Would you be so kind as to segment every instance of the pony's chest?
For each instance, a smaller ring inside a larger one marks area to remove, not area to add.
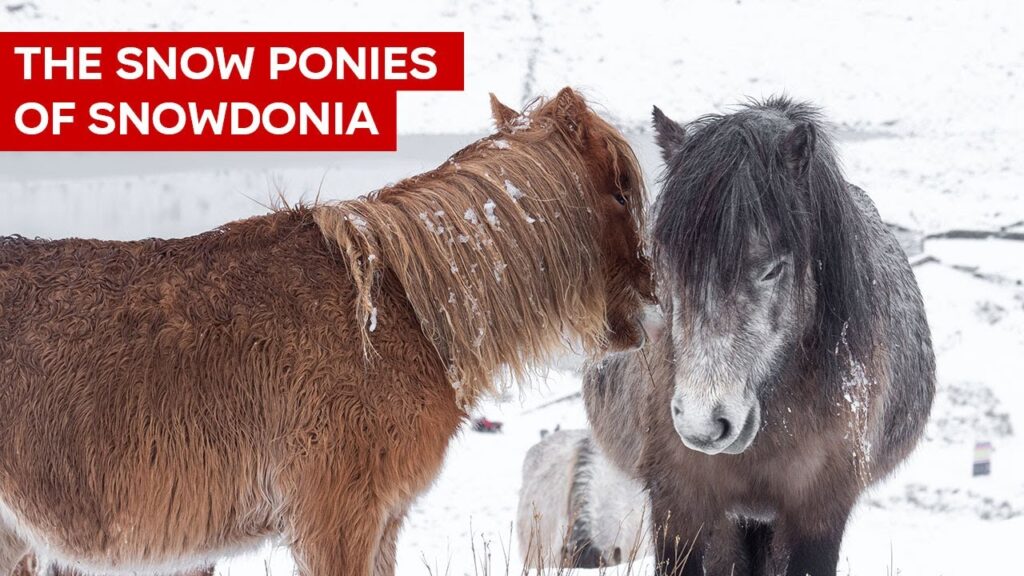
[[[730,494],[725,497],[730,512],[740,516],[766,521],[771,520],[779,508],[791,503],[796,503],[806,494],[815,492],[817,487],[828,475],[829,449],[825,439],[813,436],[804,438],[798,443],[767,446],[754,446],[754,451],[745,457],[734,461]],[[769,439],[760,437],[760,442]]]

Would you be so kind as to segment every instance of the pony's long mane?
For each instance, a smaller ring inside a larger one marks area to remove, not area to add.
[[[703,116],[686,126],[687,135],[682,149],[669,160],[663,179],[663,191],[657,202],[653,234],[658,268],[675,277],[690,310],[698,309],[711,286],[730,292],[737,284],[750,243],[760,235],[769,239],[775,253],[791,252],[795,271],[811,270],[817,301],[815,325],[810,331],[808,352],[825,361],[823,368],[833,376],[847,369],[850,357],[867,362],[873,341],[872,318],[875,313],[871,266],[858,244],[865,241],[865,222],[849,192],[828,133],[816,108],[781,97],[760,102],[752,101],[734,114]],[[795,180],[784,158],[782,141],[797,124],[810,124],[817,138],[805,179]],[[797,290],[805,290],[804,274],[796,274]]]
[[[606,334],[606,298],[599,242],[600,226],[593,205],[597,195],[593,159],[586,156],[580,133],[606,141],[611,165],[602,168],[635,187],[630,192],[643,198],[643,178],[636,158],[621,135],[589,110],[582,126],[565,122],[555,109],[557,102],[538,101],[512,124],[458,152],[437,169],[400,182],[359,199],[316,207],[314,217],[327,239],[342,249],[358,293],[356,311],[367,356],[372,356],[372,332],[377,322],[387,322],[386,311],[374,308],[375,295],[385,269],[395,275],[417,316],[423,331],[437,351],[462,402],[474,400],[480,392],[489,391],[504,367],[514,376],[523,376],[534,362],[546,360],[567,334],[576,335],[587,350],[601,347]],[[642,210],[634,210],[638,225],[642,227]]]

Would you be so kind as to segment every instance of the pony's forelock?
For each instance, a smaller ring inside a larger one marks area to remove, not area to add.
[[[817,108],[785,98],[772,98],[763,102],[751,102],[732,114],[703,116],[686,126],[687,136],[682,149],[667,162],[662,191],[655,209],[653,233],[655,255],[661,271],[680,288],[684,307],[697,311],[711,289],[730,293],[739,283],[751,242],[764,237],[775,254],[790,253],[796,271],[811,269],[814,287],[803,286],[804,273],[796,273],[797,291],[813,288],[817,299],[811,349],[829,353],[826,369],[841,368],[849,358],[833,351],[840,345],[853,357],[865,360],[870,353],[872,292],[870,264],[862,260],[857,244],[864,241],[862,218],[852,200],[825,126]],[[787,168],[782,149],[783,139],[799,124],[809,124],[818,137],[805,177],[795,177]]]

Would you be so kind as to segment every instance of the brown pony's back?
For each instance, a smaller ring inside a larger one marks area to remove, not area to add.
[[[376,442],[375,434],[398,436],[415,427],[416,421],[389,419],[386,411],[360,420],[359,407],[373,404],[375,395],[401,396],[427,404],[451,405],[442,418],[453,431],[459,419],[449,387],[401,389],[400,381],[369,385],[382,367],[362,366],[348,342],[357,337],[351,284],[306,209],[238,222],[221,230],[186,239],[120,243],[72,240],[53,242],[7,239],[0,259],[1,331],[20,336],[0,343],[3,424],[0,428],[0,489],[4,495],[19,494],[21,501],[3,502],[20,516],[35,519],[25,530],[48,534],[56,557],[98,554],[109,548],[155,563],[198,549],[217,555],[237,546],[240,535],[258,539],[277,530],[281,490],[294,490],[299,479],[280,476],[281,457],[290,454],[345,457],[339,448],[317,445],[323,429],[343,410],[351,417],[339,436],[356,445]],[[393,291],[382,295],[382,304],[408,314],[391,314],[375,336],[375,345],[384,353],[402,356],[417,375],[444,375],[426,340],[410,340],[415,320]],[[246,506],[219,508],[218,503],[240,501]],[[64,380],[55,386],[49,375],[62,373]]]

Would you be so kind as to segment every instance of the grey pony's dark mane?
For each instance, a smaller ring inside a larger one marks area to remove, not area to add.
[[[733,114],[704,116],[688,124],[682,148],[668,160],[653,223],[654,251],[661,271],[677,282],[686,308],[698,310],[710,287],[731,292],[738,283],[750,243],[760,234],[769,239],[774,253],[791,253],[795,271],[811,270],[817,301],[815,324],[808,332],[805,349],[831,377],[846,373],[850,359],[868,362],[873,341],[871,320],[887,308],[876,298],[872,267],[861,244],[865,241],[866,224],[848,190],[830,138],[817,108],[781,96],[762,101],[751,101]],[[782,141],[799,125],[810,127],[816,142],[804,178],[796,178],[787,163]],[[803,273],[796,274],[798,290],[806,290]]]

